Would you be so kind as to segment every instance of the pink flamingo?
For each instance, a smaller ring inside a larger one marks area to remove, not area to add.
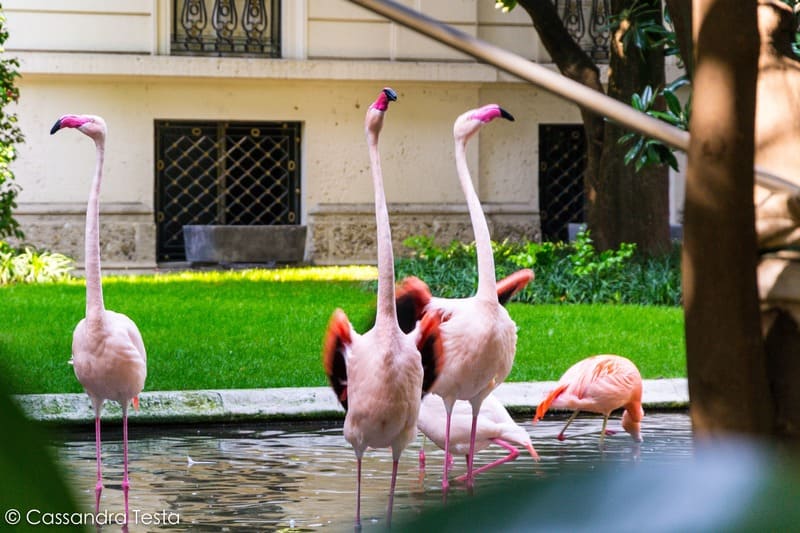
[[[392,510],[399,458],[402,452],[415,437],[417,419],[422,394],[434,380],[436,370],[441,367],[442,347],[438,334],[439,316],[434,314],[426,315],[415,330],[408,334],[402,332],[398,323],[394,300],[394,273],[392,243],[378,148],[378,139],[389,102],[396,100],[396,92],[386,87],[367,111],[365,123],[375,194],[378,258],[378,285],[376,321],[374,327],[363,335],[356,333],[343,311],[337,308],[330,321],[324,342],[323,364],[332,387],[346,411],[343,431],[346,440],[353,446],[357,461],[357,502],[355,524],[360,529],[361,466],[363,453],[368,448],[392,447],[393,464],[386,523],[391,523]]]
[[[90,398],[95,412],[97,479],[95,490],[96,498],[95,512],[99,512],[99,506],[102,489],[100,415],[105,399],[116,401],[121,405],[123,420],[123,452],[124,474],[122,485],[125,510],[125,524],[128,519],[128,497],[129,489],[128,466],[127,409],[130,402],[138,409],[138,395],[143,388],[146,376],[146,354],[141,334],[132,320],[125,315],[104,308],[101,279],[99,236],[99,197],[102,178],[106,133],[106,125],[102,117],[87,115],[64,115],[52,126],[51,135],[64,128],[75,128],[92,139],[96,147],[96,167],[90,191],[86,216],[85,241],[86,317],[78,323],[73,333],[71,361],[77,378]]]
[[[539,457],[532,444],[530,436],[525,429],[516,423],[502,404],[493,394],[489,394],[484,400],[479,411],[475,441],[475,453],[479,452],[494,443],[508,450],[508,455],[474,470],[474,475],[518,458],[519,452],[512,442],[527,448],[534,460],[538,461]],[[441,398],[432,393],[423,398],[417,425],[421,432],[441,449],[445,449],[445,423],[447,414]],[[450,450],[455,454],[469,455],[469,451],[472,414],[471,407],[467,401],[457,401],[454,406],[451,417]],[[424,453],[420,450],[420,468],[424,467]],[[456,477],[456,481],[463,481],[467,476]],[[451,457],[446,457],[445,461],[450,461]]]
[[[451,415],[456,400],[467,400],[472,404],[473,413],[470,448],[467,464],[467,487],[473,486],[473,464],[478,415],[483,399],[507,377],[513,363],[516,346],[516,325],[500,302],[489,230],[480,202],[473,186],[466,160],[466,143],[484,125],[499,117],[514,121],[513,116],[494,103],[464,113],[457,118],[454,125],[455,156],[458,176],[466,200],[475,238],[478,267],[478,287],[475,296],[458,299],[431,298],[426,285],[415,278],[402,285],[401,292],[405,291],[405,300],[397,303],[406,312],[427,314],[434,312],[442,315],[441,334],[444,346],[444,365],[431,391],[442,397],[446,411],[445,450],[449,454]],[[533,278],[533,271],[524,270],[509,277],[508,286],[501,289],[511,295]],[[448,464],[445,460],[442,484],[443,492],[449,488]]]
[[[611,411],[623,407],[622,426],[636,442],[641,442],[640,425],[644,412],[641,404],[642,386],[642,378],[635,364],[625,357],[614,355],[596,355],[582,360],[570,367],[561,378],[556,387],[537,407],[534,423],[541,419],[550,407],[563,408],[575,410],[557,437],[564,441],[564,432],[581,410],[605,415],[599,440],[602,446],[605,433],[614,434],[605,428]]]

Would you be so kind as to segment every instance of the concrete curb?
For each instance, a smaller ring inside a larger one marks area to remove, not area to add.
[[[140,412],[129,411],[130,419],[137,423],[164,424],[313,419],[343,419],[344,412],[329,387],[285,388],[242,390],[212,390],[143,392],[140,396]],[[84,393],[71,394],[48,394],[18,395],[13,397],[29,419],[54,424],[92,424],[94,416],[90,401]],[[676,409],[688,407],[689,401],[687,379],[645,380],[643,387],[643,403],[645,409]],[[531,412],[546,393],[554,388],[555,382],[502,383],[494,393],[511,412]],[[106,402],[102,417],[104,422],[118,422],[122,419],[120,406],[115,402]]]

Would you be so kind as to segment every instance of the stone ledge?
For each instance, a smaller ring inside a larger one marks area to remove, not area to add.
[[[345,414],[329,387],[308,387],[241,390],[145,391],[140,396],[140,412],[129,410],[131,422],[145,424],[208,423],[236,421],[298,420],[307,419],[341,419]],[[26,415],[34,421],[62,425],[87,425],[93,423],[94,415],[88,395],[82,393],[65,394],[38,394],[13,396]],[[645,380],[643,394],[644,409],[686,409],[689,403],[687,379],[671,379]],[[555,382],[502,383],[494,393],[512,413],[528,413],[534,411],[539,401],[555,386]],[[120,423],[121,410],[117,402],[106,402],[102,414],[103,422]]]

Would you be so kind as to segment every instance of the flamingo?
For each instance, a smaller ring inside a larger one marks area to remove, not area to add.
[[[560,379],[556,387],[537,407],[534,423],[541,419],[550,407],[565,408],[575,410],[557,437],[564,441],[564,432],[581,410],[603,414],[604,418],[600,438],[601,446],[606,433],[614,434],[606,429],[607,422],[611,412],[620,407],[624,408],[622,419],[622,426],[636,442],[641,442],[640,424],[644,414],[641,403],[642,387],[642,379],[639,371],[633,362],[624,357],[616,355],[595,355],[579,361],[567,370]]]
[[[443,366],[431,391],[442,397],[446,409],[445,450],[449,455],[450,430],[452,411],[456,400],[469,400],[473,413],[466,482],[469,489],[473,487],[473,464],[478,415],[483,399],[507,377],[513,363],[516,347],[516,326],[501,302],[498,293],[511,295],[533,278],[533,272],[526,269],[510,276],[506,286],[498,287],[489,230],[479,199],[474,189],[466,159],[466,143],[480,128],[498,117],[513,121],[513,116],[495,103],[465,112],[457,118],[453,128],[457,174],[466,200],[475,238],[478,269],[478,287],[475,296],[458,299],[433,298],[424,283],[414,277],[403,282],[400,291],[407,299],[398,303],[404,312],[425,315],[433,312],[442,316],[440,329],[444,350]],[[444,461],[442,485],[444,493],[449,489],[448,461]]]
[[[474,470],[473,476],[505,463],[516,459],[520,453],[511,443],[515,443],[526,448],[534,460],[538,461],[539,457],[532,444],[530,436],[525,429],[516,423],[502,404],[493,394],[489,394],[483,401],[478,415],[477,432],[475,440],[475,452],[479,452],[494,443],[508,450],[508,455]],[[418,429],[441,449],[445,449],[445,440],[444,423],[447,415],[442,399],[432,392],[423,398],[417,423]],[[451,419],[450,449],[455,453],[468,455],[469,451],[471,420],[471,406],[465,401],[457,401],[454,406]],[[424,454],[420,450],[420,466],[424,466]],[[461,481],[467,476],[461,476],[455,481]],[[450,457],[444,459],[449,462]]]
[[[437,370],[441,367],[442,347],[438,333],[439,315],[428,314],[411,333],[406,334],[399,327],[394,300],[394,273],[392,243],[378,148],[378,139],[389,102],[397,100],[396,92],[386,87],[366,112],[365,127],[374,187],[377,233],[378,261],[378,280],[376,320],[374,327],[362,335],[357,334],[341,308],[333,312],[325,338],[323,352],[323,365],[332,387],[346,412],[343,430],[344,436],[354,449],[357,462],[357,498],[355,526],[360,529],[361,472],[362,456],[367,448],[392,447],[393,462],[386,523],[391,524],[393,502],[399,459],[406,446],[415,438],[417,418],[422,395],[434,381]]]
[[[142,337],[135,323],[126,315],[105,309],[102,292],[99,237],[99,196],[103,173],[103,164],[107,129],[105,122],[101,117],[89,115],[64,115],[56,121],[51,130],[51,135],[64,128],[74,128],[93,140],[96,147],[96,165],[88,201],[85,230],[86,316],[74,327],[71,363],[77,378],[91,400],[95,415],[97,481],[95,489],[96,501],[95,512],[99,512],[99,505],[103,487],[102,480],[101,439],[100,417],[103,404],[106,399],[118,402],[122,408],[123,426],[123,455],[124,473],[122,485],[126,525],[128,520],[128,496],[129,492],[127,410],[131,401],[138,410],[138,396],[143,388],[146,376],[146,354]]]

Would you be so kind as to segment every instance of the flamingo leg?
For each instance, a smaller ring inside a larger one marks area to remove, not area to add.
[[[360,510],[361,490],[361,473],[362,461],[361,456],[357,456],[357,501],[355,523],[355,529],[359,531],[361,530]]]
[[[95,513],[99,513],[99,507],[101,495],[103,489],[102,478],[101,442],[101,432],[100,417],[96,415],[95,422],[96,444],[96,450],[97,480],[95,489],[96,499]]]
[[[446,415],[445,449],[445,458],[443,470],[442,486],[442,490],[446,493],[449,488],[448,473],[448,468],[449,466],[447,458],[450,454],[449,453],[450,436],[451,414],[451,409],[448,409]]]
[[[467,477],[466,479],[467,487],[471,489],[474,483],[473,463],[474,457],[475,443],[477,427],[478,411],[477,412],[473,406],[473,412],[470,442],[470,451],[467,457]]]
[[[599,445],[602,446],[604,441],[604,438],[606,434],[606,427],[609,415],[605,415],[603,421],[601,432],[600,434]]]
[[[395,459],[393,462],[392,473],[388,505],[387,514],[387,527],[391,526],[393,503],[399,460]]]
[[[424,450],[424,448],[426,441],[426,437],[423,433],[422,442],[422,444],[420,448],[419,455],[419,468],[420,470],[424,470],[426,465],[426,458]]]
[[[579,412],[579,410],[575,410],[567,421],[565,425],[562,429],[560,433],[558,434],[557,439],[563,441],[565,438],[564,433],[568,427],[573,421],[575,419]]]
[[[505,463],[516,459],[520,452],[514,446],[499,438],[492,439],[490,440],[509,451],[509,454],[488,464],[478,468],[473,471],[473,475],[476,476],[480,473]],[[455,480],[458,481],[463,481],[466,476],[461,476]]]
[[[123,460],[124,474],[122,483],[122,487],[124,499],[125,523],[126,525],[128,522],[129,506],[129,492],[130,484],[128,474],[128,419],[126,409],[123,409]]]

